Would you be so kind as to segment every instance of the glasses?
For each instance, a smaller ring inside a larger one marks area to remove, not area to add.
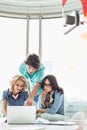
[[[44,86],[51,86],[51,84],[44,84]]]

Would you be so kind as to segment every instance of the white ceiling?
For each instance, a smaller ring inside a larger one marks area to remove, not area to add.
[[[28,14],[30,18],[37,18],[41,17],[44,18],[61,17],[62,15],[62,0],[0,0],[0,16],[6,16],[15,17],[26,18],[26,17]],[[80,0],[67,0],[66,5],[64,7],[64,12],[68,13],[74,10],[80,10],[82,13],[82,6]]]

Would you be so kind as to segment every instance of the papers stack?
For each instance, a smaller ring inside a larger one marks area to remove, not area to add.
[[[46,119],[42,118],[37,118],[36,121],[36,123],[46,124],[50,124],[54,125],[52,124],[57,125],[71,125],[69,126],[74,125],[76,124],[76,122],[70,121],[50,121]]]

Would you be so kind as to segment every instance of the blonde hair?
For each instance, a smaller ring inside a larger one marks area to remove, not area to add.
[[[14,88],[14,86],[18,80],[24,81],[22,82],[24,83],[23,86],[24,86],[22,91],[25,91],[25,89],[28,89],[28,80],[22,75],[18,75],[20,74],[16,75],[15,75],[10,82],[11,88],[11,92],[13,92]]]

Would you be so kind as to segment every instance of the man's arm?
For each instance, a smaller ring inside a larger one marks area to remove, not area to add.
[[[25,105],[27,105],[31,106],[33,101],[33,99],[37,92],[39,87],[40,87],[40,84],[36,82],[34,87],[32,91],[29,95],[29,96],[25,102]]]

